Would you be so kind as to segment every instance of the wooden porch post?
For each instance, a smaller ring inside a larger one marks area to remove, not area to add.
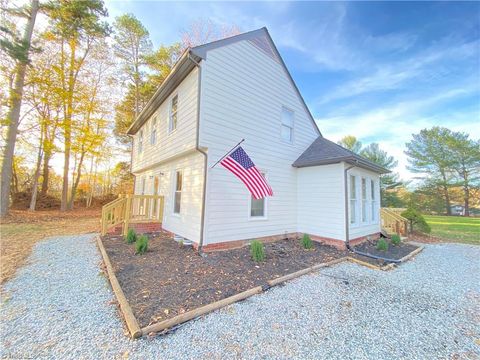
[[[127,195],[126,197],[125,214],[124,225],[123,230],[123,234],[124,236],[127,235],[129,224],[130,217],[131,211],[131,199],[132,201],[131,195]]]

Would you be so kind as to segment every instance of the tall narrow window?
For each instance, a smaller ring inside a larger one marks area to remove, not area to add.
[[[367,222],[367,182],[365,178],[362,178],[361,181],[362,202],[362,222]]]
[[[143,130],[141,130],[139,134],[138,143],[138,153],[142,153],[143,149]]]
[[[156,115],[152,120],[151,130],[150,137],[150,144],[153,145],[156,143],[157,125],[157,120]]]
[[[264,218],[266,215],[266,198],[256,199],[252,196],[249,197],[251,197],[250,210],[250,217],[253,218]],[[261,172],[262,176],[266,177],[266,173],[262,173]]]
[[[375,185],[374,180],[371,179],[370,181],[371,187],[371,218],[372,222],[376,222],[377,218],[376,213],[376,198]]]
[[[174,204],[174,212],[175,214],[179,214],[181,209],[181,199],[182,193],[183,179],[183,175],[181,171],[176,171],[175,182]]]
[[[282,107],[281,124],[281,135],[282,139],[288,142],[293,142],[294,117],[294,112],[284,107]]]
[[[176,129],[177,128],[178,108],[178,95],[176,95],[172,98],[170,107],[169,126],[169,130],[170,132]]]
[[[350,175],[350,223],[355,225],[356,221],[356,208],[357,204],[356,189],[356,178],[354,175]]]

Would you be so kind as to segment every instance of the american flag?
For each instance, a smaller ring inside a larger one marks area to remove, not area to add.
[[[222,160],[220,164],[237,176],[247,187],[250,192],[255,199],[260,199],[269,196],[273,196],[273,191],[263,175],[258,170],[253,162],[243,149],[242,147],[239,147]]]

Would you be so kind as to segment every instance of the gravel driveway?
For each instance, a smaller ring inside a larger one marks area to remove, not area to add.
[[[91,235],[57,237],[37,244],[27,265],[4,287],[5,293],[2,297],[0,358],[106,359],[229,358],[338,358],[371,359],[480,358],[480,285],[480,247],[455,244],[428,245],[415,259],[390,272],[375,271],[355,264],[344,263],[301,278],[187,324],[168,336],[132,341],[124,336],[121,323],[112,304],[113,296],[106,280],[99,271],[100,257]]]

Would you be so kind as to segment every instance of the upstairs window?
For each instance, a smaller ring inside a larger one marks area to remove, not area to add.
[[[170,132],[174,131],[177,127],[178,115],[178,95],[175,95],[171,100],[170,108],[169,123],[169,130]]]
[[[139,134],[138,143],[138,152],[139,154],[142,153],[143,149],[143,130],[141,130]]]
[[[156,141],[157,127],[157,119],[155,116],[152,120],[151,130],[150,137],[150,143],[151,145],[155,145]]]
[[[364,178],[362,178],[361,181],[362,202],[362,222],[367,222],[367,180]]]
[[[183,182],[183,175],[181,171],[176,171],[175,176],[175,183],[174,204],[174,214],[179,214],[181,209],[181,201]]]
[[[350,185],[349,183],[350,189],[350,224],[355,224],[356,222],[356,208],[357,204],[356,187],[356,178],[354,175],[350,175]]]
[[[286,141],[291,143],[293,140],[294,117],[294,112],[284,107],[282,107],[281,124],[281,138]]]

